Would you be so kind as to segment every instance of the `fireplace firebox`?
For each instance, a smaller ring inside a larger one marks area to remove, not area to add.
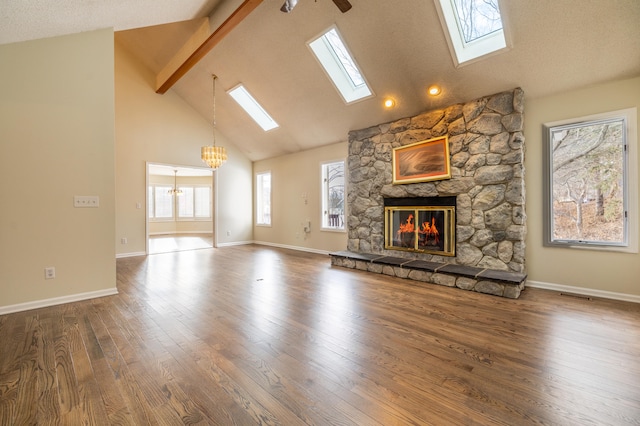
[[[417,197],[409,198],[385,199],[384,221],[385,225],[385,249],[425,253],[446,256],[455,256],[455,197]]]

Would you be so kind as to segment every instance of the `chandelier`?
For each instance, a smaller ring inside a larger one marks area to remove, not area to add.
[[[177,170],[174,170],[174,187],[168,191],[168,194],[173,196],[174,195],[180,196],[183,195],[183,191],[177,187]]]
[[[216,146],[216,84],[217,76],[212,74],[213,84],[213,144],[210,146],[205,146],[201,147],[201,159],[210,167],[215,170],[219,168],[227,159],[226,149],[223,147]]]

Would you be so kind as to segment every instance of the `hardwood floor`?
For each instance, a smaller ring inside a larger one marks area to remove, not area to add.
[[[149,254],[165,253],[198,249],[213,248],[213,235],[211,234],[201,233],[203,234],[179,234],[153,235],[149,236],[148,247]]]
[[[517,301],[330,266],[327,256],[259,246],[215,248],[116,260],[119,295],[0,316],[0,425],[54,424],[78,424],[361,425],[640,425],[640,305],[606,300],[586,300],[537,289],[527,289]]]

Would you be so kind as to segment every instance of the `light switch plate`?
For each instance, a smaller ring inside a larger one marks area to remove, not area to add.
[[[74,207],[79,208],[95,208],[99,207],[99,196],[74,196]]]

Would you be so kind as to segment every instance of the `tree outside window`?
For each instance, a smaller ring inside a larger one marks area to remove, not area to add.
[[[628,246],[628,162],[627,119],[624,115],[590,120],[577,119],[572,122],[559,125],[546,126],[547,179],[546,190],[547,216],[545,222],[545,244],[550,245]]]

